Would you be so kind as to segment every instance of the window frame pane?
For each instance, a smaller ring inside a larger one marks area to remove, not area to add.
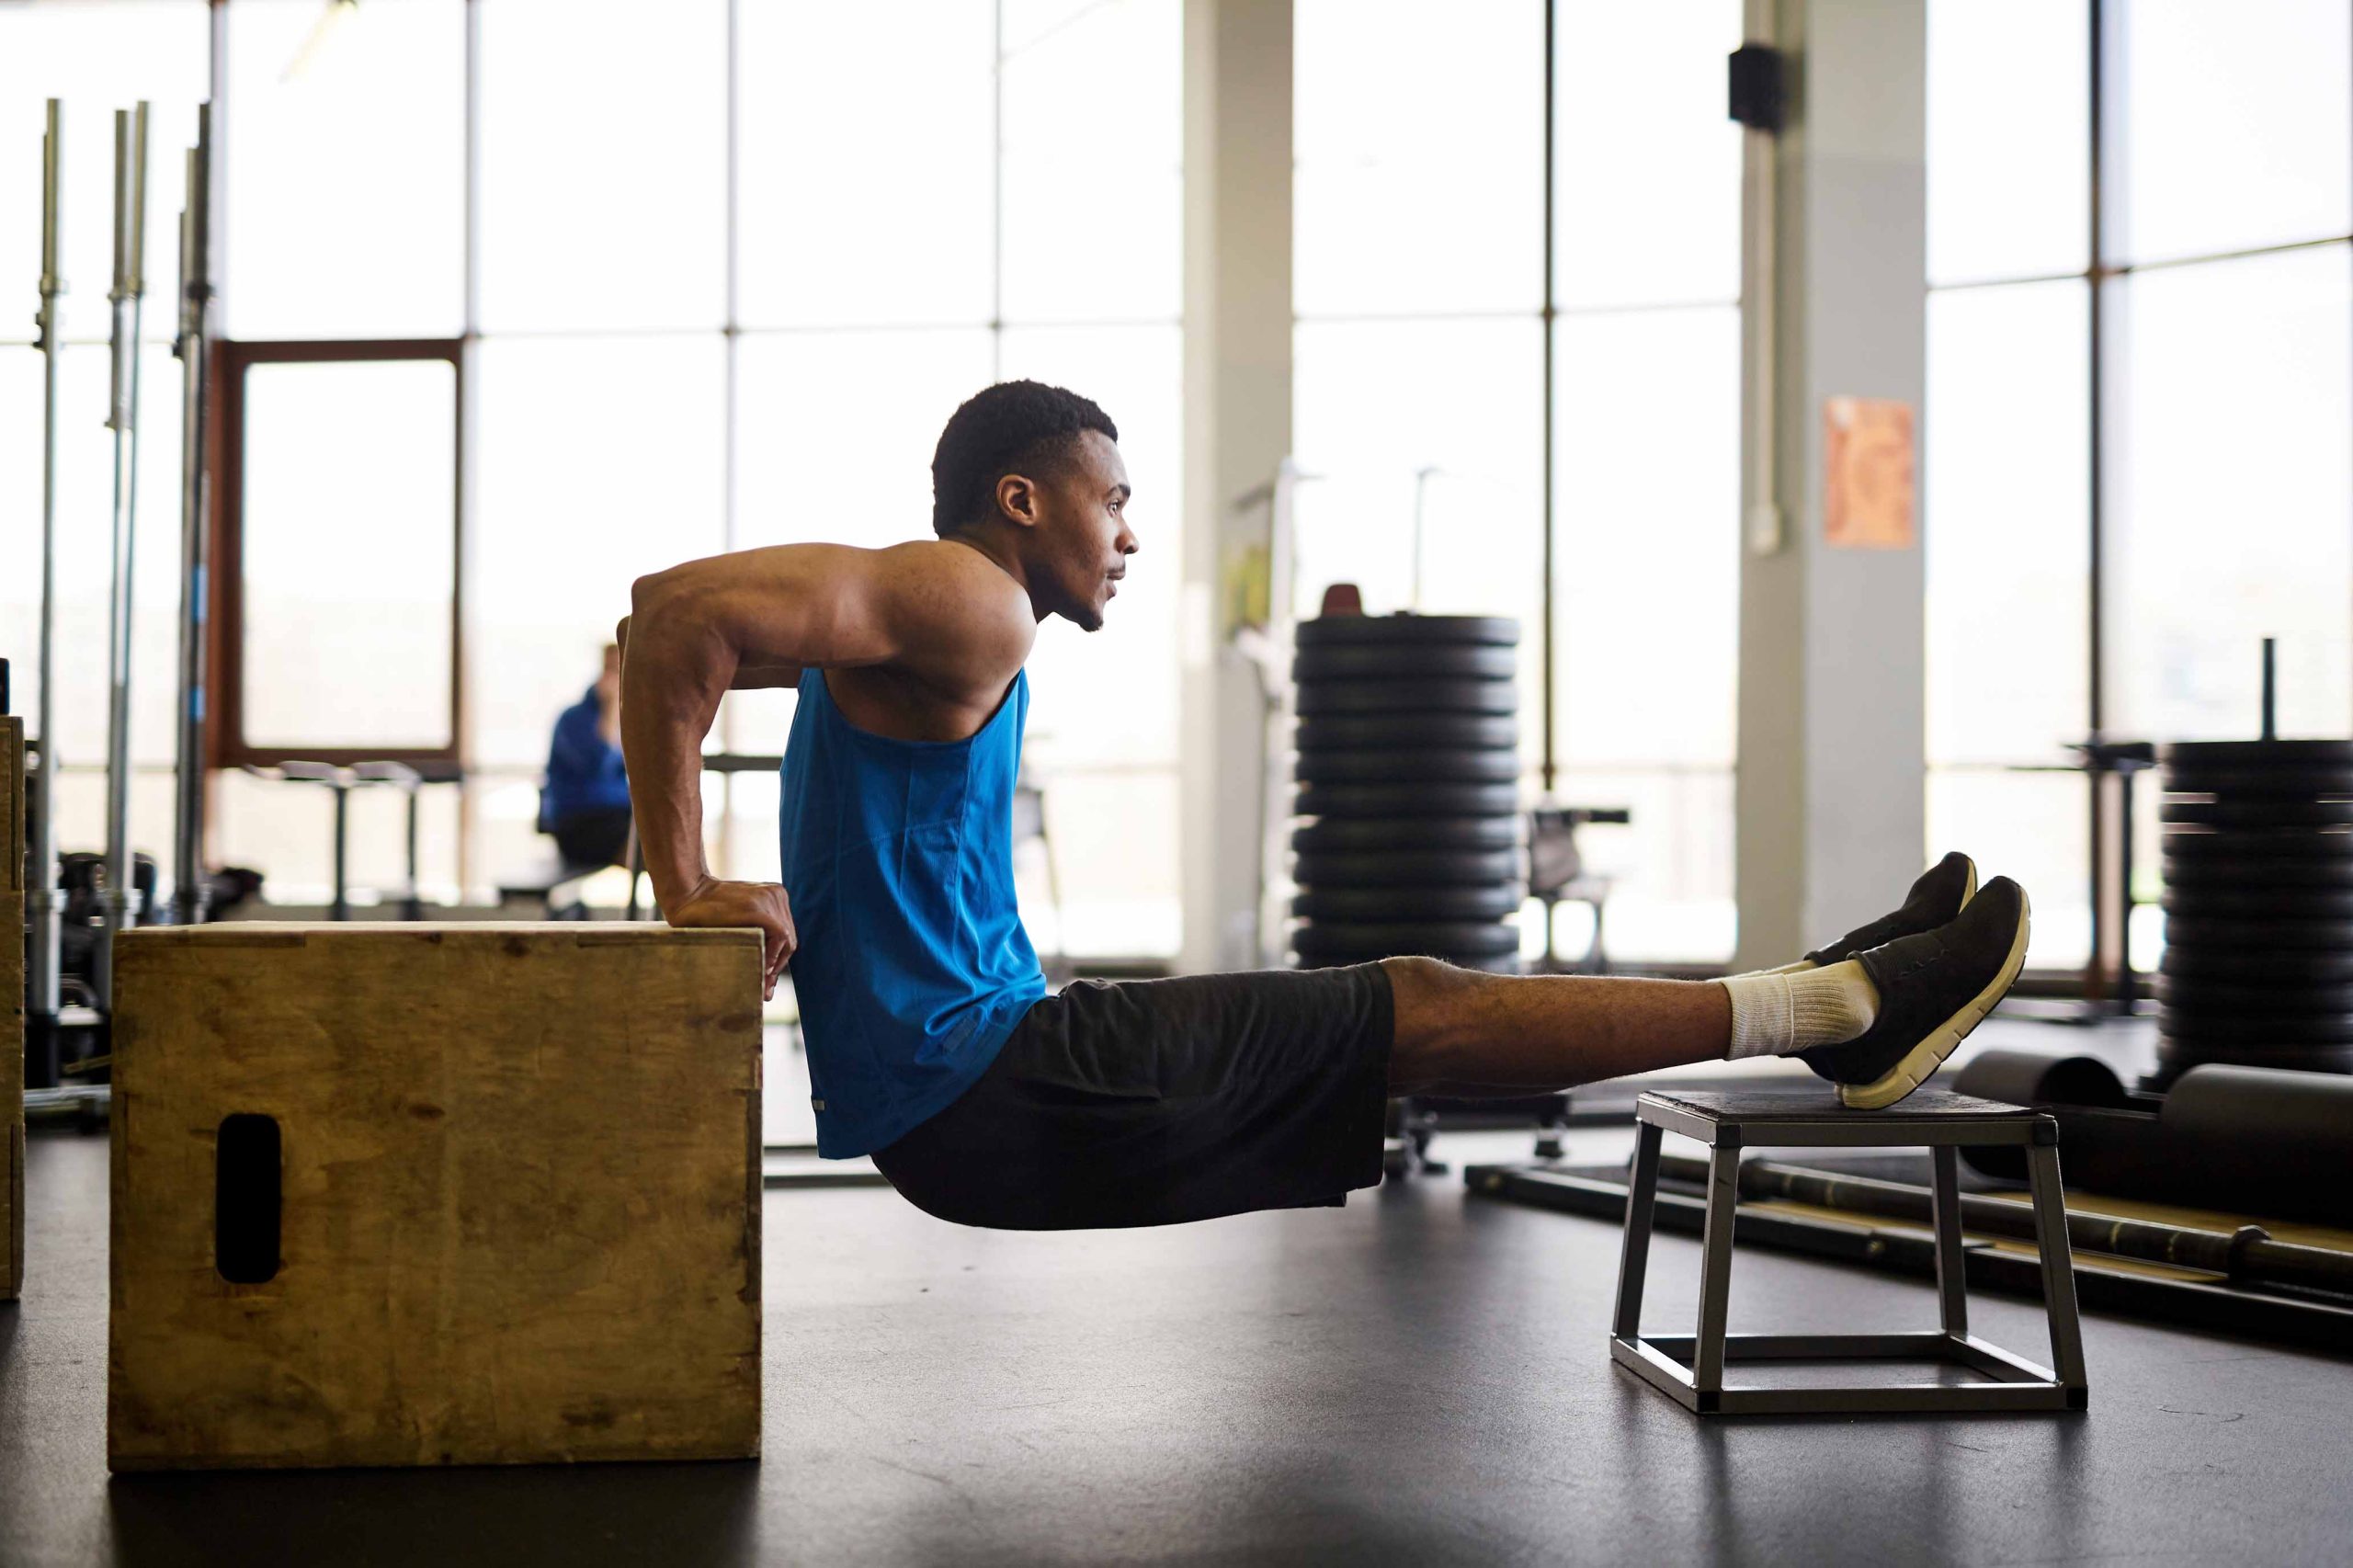
[[[467,384],[461,339],[245,341],[222,339],[213,344],[214,471],[219,477],[209,523],[211,531],[206,698],[209,765],[217,768],[313,761],[342,767],[380,760],[402,761],[434,778],[455,778],[463,748],[463,634],[460,609],[466,591],[463,495],[467,486]],[[449,666],[447,744],[438,747],[290,747],[257,743],[244,731],[244,488],[246,371],[255,364],[446,361],[452,372],[454,482],[450,502],[452,578],[449,609]]]

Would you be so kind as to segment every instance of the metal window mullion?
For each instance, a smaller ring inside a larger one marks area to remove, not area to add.
[[[477,548],[477,474],[481,323],[482,222],[481,0],[467,0],[463,10],[461,317],[457,370],[457,541],[452,612],[458,656],[453,664],[455,742],[460,760],[457,882],[460,892],[474,885],[480,833],[480,795],[471,777],[476,742],[473,673],[463,657],[467,601],[468,555]]]
[[[727,0],[725,17],[724,247],[723,352],[724,378],[723,397],[722,549],[731,551],[737,548],[738,516],[736,484],[738,386],[737,337],[740,331],[740,37],[741,0]],[[732,722],[722,733],[733,748],[733,732]]]
[[[2108,549],[2108,503],[2111,499],[2108,460],[2110,454],[2109,293],[2105,285],[2113,274],[2123,210],[2121,92],[2112,67],[2120,56],[2122,9],[2111,0],[2089,0],[2089,177],[2088,358],[2089,377],[2089,642],[2088,722],[2093,735],[2102,734],[2108,715],[2105,584]]]
[[[2088,115],[2087,423],[2087,722],[2092,739],[2105,738],[2111,714],[2109,594],[2112,547],[2111,513],[2120,495],[2113,469],[2119,456],[2124,388],[2112,280],[2124,220],[2124,84],[2120,79],[2124,8],[2120,0],[2087,0]],[[2114,884],[2106,861],[2118,811],[2095,774],[2089,790],[2089,865],[2092,935],[2087,986],[2111,994],[2120,980],[2116,969],[2131,911],[2120,905],[2113,930],[2103,915],[2108,892]],[[2131,866],[2131,845],[2115,846],[2122,868]]]
[[[992,241],[990,330],[992,381],[1003,380],[1005,215],[1005,71],[1006,62],[1004,0],[993,0],[993,31],[991,86],[992,107]]]
[[[1543,215],[1541,316],[1541,442],[1540,722],[1540,775],[1543,792],[1549,799],[1555,786],[1557,774],[1556,690],[1556,459],[1557,453],[1555,376],[1556,324],[1555,253],[1557,211],[1556,202],[1557,0],[1545,0],[1542,131]],[[1545,944],[1550,954],[1552,934],[1548,924]]]
[[[741,0],[726,0],[724,57],[724,246],[722,342],[722,547],[727,553],[738,549],[738,502],[736,482],[738,460],[740,270],[740,42]],[[722,774],[719,847],[722,875],[731,874],[733,867],[733,774]],[[721,744],[729,752],[738,749],[738,718],[734,705],[721,705]]]

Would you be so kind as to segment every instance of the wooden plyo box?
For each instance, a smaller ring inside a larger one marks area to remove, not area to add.
[[[25,968],[25,809],[23,725],[21,718],[0,717],[0,1301],[17,1301],[23,1284],[25,1127],[23,1112]]]
[[[759,1434],[760,943],[756,933],[583,923],[231,924],[134,930],[119,937],[114,1039],[108,1453],[112,1469],[452,1464],[753,1457]]]

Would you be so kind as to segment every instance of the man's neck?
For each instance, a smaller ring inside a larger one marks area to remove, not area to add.
[[[1009,577],[1028,594],[1029,586],[1025,570],[1017,553],[1002,539],[983,537],[972,530],[961,530],[943,537],[943,541],[964,546],[982,555]],[[1038,619],[1044,619],[1044,611],[1038,611]]]

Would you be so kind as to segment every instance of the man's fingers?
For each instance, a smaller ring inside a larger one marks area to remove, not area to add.
[[[682,927],[756,928],[761,933],[763,947],[763,995],[772,999],[776,984],[798,945],[789,904],[780,885],[720,881],[706,878],[667,917],[671,925]]]
[[[764,998],[773,999],[776,986],[782,969],[787,949],[781,933],[770,930],[765,933],[766,949],[763,977]]]

